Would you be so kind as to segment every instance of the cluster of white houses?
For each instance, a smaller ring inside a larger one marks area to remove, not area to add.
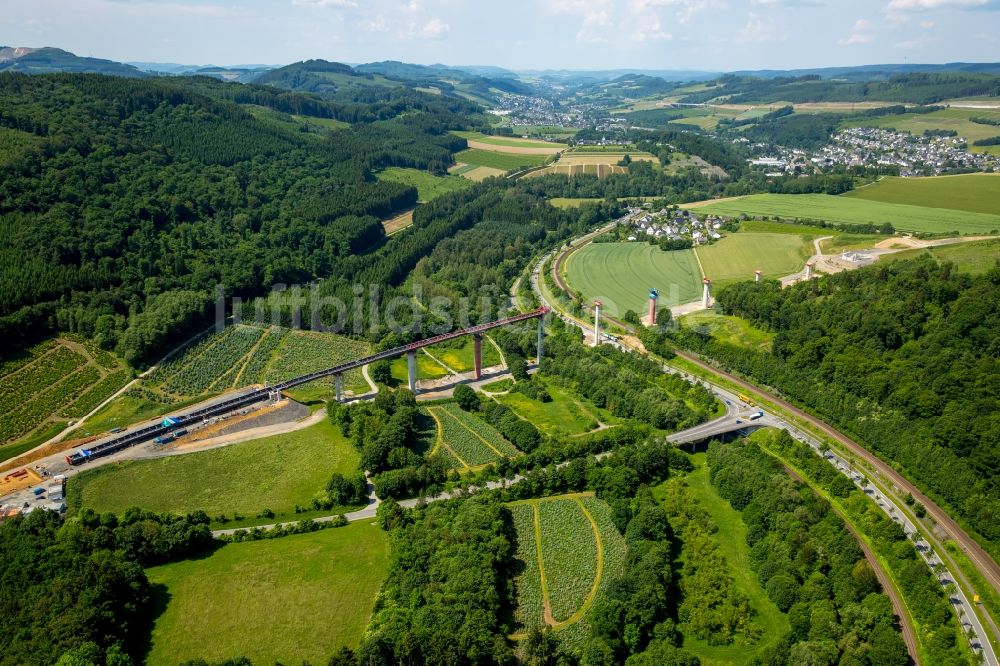
[[[632,218],[633,232],[628,236],[628,241],[647,240],[651,237],[678,240],[690,239],[694,244],[700,244],[720,239],[723,220],[715,216],[700,218],[694,213],[679,210],[672,213],[665,209],[655,212],[648,212]]]

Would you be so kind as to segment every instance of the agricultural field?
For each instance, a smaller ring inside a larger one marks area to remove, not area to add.
[[[576,612],[584,607],[584,603],[595,587],[599,555],[596,530],[580,505],[573,501],[547,501],[538,503],[539,519],[543,536],[541,544],[541,568],[547,579],[551,615],[556,622],[565,622]]]
[[[24,451],[27,444],[35,443],[39,436],[46,434],[54,435],[73,421],[86,415],[130,381],[133,373],[123,361],[87,340],[70,337],[49,339],[0,364],[0,459],[7,459]]]
[[[547,155],[534,155],[496,152],[492,150],[468,149],[455,154],[456,163],[498,169],[504,172],[520,168],[541,165],[551,158]]]
[[[499,152],[504,152],[547,155],[556,153],[567,148],[566,144],[514,137],[486,135],[478,132],[466,131],[456,131],[452,133],[467,140],[470,148],[479,148]]]
[[[197,659],[217,663],[242,655],[256,663],[325,663],[340,646],[358,647],[388,567],[388,534],[365,521],[346,526],[277,539],[227,544],[207,557],[180,561],[146,570],[157,602],[164,609],[154,620],[147,663],[151,666],[166,666]]]
[[[501,176],[506,172],[505,170],[483,166],[479,166],[472,164],[457,164],[449,168],[449,174],[456,176],[460,176],[468,180],[479,182],[487,178]]]
[[[612,174],[624,174],[628,172],[627,167],[610,164],[589,164],[577,163],[571,164],[568,163],[564,164],[555,164],[525,174],[525,177],[536,177],[553,174],[571,176],[587,174],[596,176],[602,178]]]
[[[472,336],[464,336],[459,339],[425,348],[431,355],[447,367],[459,373],[474,371],[474,342]],[[481,350],[482,355],[481,359],[483,368],[500,365],[501,357],[496,347],[487,336],[483,338]]]
[[[997,214],[1000,210],[1000,174],[968,174],[964,175],[917,178],[886,177],[872,184],[854,190],[842,196],[872,201],[968,211],[976,213]]]
[[[600,165],[616,165],[627,153],[634,162],[644,161],[659,164],[658,158],[650,153],[635,151],[630,152],[618,150],[612,151],[594,151],[587,148],[562,154],[559,158],[558,164],[563,165],[569,164]]]
[[[775,334],[755,327],[745,320],[734,316],[720,314],[713,310],[704,310],[679,317],[678,323],[684,328],[693,329],[703,331],[720,342],[734,346],[752,349],[764,352],[770,352]]]
[[[586,637],[587,613],[598,594],[624,573],[625,543],[614,526],[608,505],[589,494],[559,496],[515,502],[509,504],[517,537],[515,590],[517,602],[515,617],[517,624],[516,638],[522,637],[529,628],[549,623],[562,639]]]
[[[954,263],[958,271],[975,274],[982,274],[996,267],[1000,261],[1000,239],[985,240],[961,243],[921,249],[913,249],[886,255],[879,258],[879,263],[898,261],[925,255],[933,257],[939,264],[946,261]]]
[[[203,509],[212,517],[237,514],[253,516],[265,509],[273,511],[279,519],[294,520],[296,506],[307,507],[313,498],[321,496],[330,477],[334,472],[349,473],[356,470],[360,459],[356,450],[327,419],[320,423],[294,432],[197,452],[148,460],[114,463],[86,471],[70,480],[68,487],[68,503],[71,508],[92,508],[99,512],[108,511],[119,513],[132,506],[155,511],[181,514]]]
[[[370,347],[367,343],[336,334],[296,330],[288,331],[264,368],[262,378],[246,377],[247,381],[259,381],[278,382],[344,363],[371,354]],[[330,397],[334,391],[334,378],[328,377],[298,387],[290,392],[296,399],[306,402]],[[356,395],[366,392],[370,389],[359,368],[344,373],[343,386],[345,391]]]
[[[438,426],[438,440],[431,454],[442,448],[461,467],[470,468],[495,462],[503,458],[516,457],[522,453],[491,426],[474,415],[465,412],[454,402],[427,408],[428,413],[433,417]]]
[[[990,214],[948,209],[869,201],[855,197],[835,196],[820,194],[787,195],[782,194],[758,194],[689,206],[705,213],[736,217],[744,213],[750,216],[774,216],[786,219],[810,219],[838,223],[872,223],[878,225],[889,222],[899,231],[945,234],[987,234],[1000,232],[1000,214]]]
[[[267,328],[245,325],[228,326],[223,332],[210,334],[178,355],[164,363],[142,382],[140,391],[150,402],[175,405],[196,397],[219,393],[253,384],[281,381],[336,365],[369,354],[368,344],[335,334],[271,327]],[[333,391],[333,378],[326,378],[294,389],[291,393],[297,399],[308,402],[329,397]],[[367,392],[368,386],[359,369],[344,374],[344,390],[356,394]]]
[[[413,221],[413,209],[403,213],[382,221],[384,233],[388,236],[403,230],[412,225]]]
[[[765,277],[779,277],[799,271],[813,251],[812,243],[797,235],[778,233],[741,232],[730,234],[710,245],[701,246],[694,249],[699,259],[704,272],[717,285],[732,281],[752,279],[756,270],[762,270]]]
[[[378,179],[414,186],[418,192],[418,200],[422,203],[429,202],[439,196],[464,189],[469,186],[469,182],[455,176],[436,176],[424,170],[410,168],[390,167],[376,174]]]
[[[986,152],[1000,156],[1000,146],[978,147],[972,145],[973,141],[1000,135],[1000,127],[975,123],[971,122],[970,117],[982,117],[1000,120],[1000,109],[981,109],[949,108],[925,114],[903,114],[853,120],[845,123],[844,127],[873,127],[890,128],[899,131],[910,132],[915,135],[923,134],[924,130],[953,130],[969,141],[969,151],[974,152]]]
[[[561,198],[557,197],[549,200],[549,202],[553,207],[564,209],[577,208],[583,205],[594,203],[600,203],[603,199],[595,198]]]
[[[591,431],[598,426],[599,422],[616,423],[617,419],[603,410],[599,409],[589,401],[579,398],[566,389],[546,381],[546,389],[552,398],[552,402],[543,402],[529,398],[521,393],[512,392],[496,397],[497,400],[511,408],[522,418],[530,422],[546,435],[575,435]]]
[[[571,255],[566,264],[567,281],[588,300],[600,299],[604,305],[604,311],[613,316],[621,317],[630,309],[640,314],[645,313],[648,301],[648,290],[652,287],[659,289],[661,305],[665,306],[694,301],[701,297],[702,277],[695,254],[690,250],[663,252],[659,247],[643,243],[595,243],[588,245]],[[676,288],[676,303],[673,297]]]

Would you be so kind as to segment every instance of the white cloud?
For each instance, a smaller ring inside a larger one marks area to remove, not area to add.
[[[846,38],[839,40],[839,43],[848,46],[869,43],[874,41],[874,35],[872,34],[873,26],[871,22],[865,19],[858,19],[855,23],[852,28],[851,34]]]
[[[928,29],[932,28],[936,25],[933,21],[925,20],[920,22],[920,27],[924,29]]]
[[[443,39],[450,31],[450,26],[441,19],[436,17],[429,20],[422,28],[419,33],[419,36],[426,39]]]
[[[734,41],[739,44],[763,43],[777,41],[785,37],[775,37],[773,20],[769,17],[763,17],[755,12],[751,12],[747,22],[736,37]]]
[[[887,11],[920,11],[944,9],[996,9],[1000,7],[995,0],[890,0]]]

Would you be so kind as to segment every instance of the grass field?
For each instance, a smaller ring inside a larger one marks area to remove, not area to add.
[[[752,645],[713,646],[702,640],[685,637],[684,648],[700,657],[705,664],[738,664],[747,662],[778,642],[789,630],[788,619],[774,604],[760,585],[755,573],[750,567],[750,552],[746,542],[746,527],[741,515],[719,496],[709,481],[709,473],[705,453],[692,456],[695,468],[686,478],[689,492],[698,503],[709,515],[718,528],[716,541],[725,557],[729,575],[734,579],[735,589],[746,595],[754,612],[753,620],[762,630],[760,640]]]
[[[713,244],[699,247],[695,249],[706,276],[710,278],[717,284],[724,284],[731,281],[753,279],[755,270],[762,270],[765,277],[778,277],[790,274],[802,269],[806,260],[812,253],[812,244],[802,237],[793,234],[740,232],[728,235]]]
[[[499,169],[505,172],[522,167],[535,166],[543,164],[550,158],[545,155],[529,155],[509,153],[503,153],[478,149],[468,149],[455,154],[456,163]]]
[[[400,231],[412,225],[413,221],[413,210],[410,210],[382,221],[384,231],[386,235],[391,235]]]
[[[813,219],[839,223],[872,223],[878,225],[889,222],[899,231],[936,233],[987,234],[1000,230],[1000,214],[989,214],[865,200],[860,198],[817,194],[795,195],[771,194],[760,194],[730,199],[697,206],[700,213],[736,216],[744,213],[751,216],[775,216],[787,219]]]
[[[417,367],[417,380],[432,379],[436,379],[447,376],[447,370],[424,352],[418,351],[416,355]],[[390,363],[391,374],[392,378],[396,384],[406,386],[408,382],[408,374],[407,357],[403,356],[393,359]]]
[[[905,178],[887,177],[875,183],[852,191],[844,195],[853,198],[890,203],[969,211],[978,213],[997,214],[1000,210],[1000,174],[970,174],[966,175],[919,178]]]
[[[460,373],[472,371],[474,367],[474,339],[470,336],[464,336],[458,340],[428,347],[427,351],[446,366]],[[501,361],[499,353],[489,339],[484,338],[482,344],[482,368],[499,365]]]
[[[438,426],[438,438],[431,454],[440,449],[447,453],[457,467],[469,468],[496,462],[502,458],[518,456],[522,453],[489,424],[475,416],[465,412],[454,403],[426,408]]]
[[[493,136],[471,131],[456,131],[452,133],[469,141],[504,148],[523,148],[545,150],[549,153],[554,153],[568,148],[567,144],[509,136]]]
[[[370,354],[370,347],[367,343],[336,334],[296,330],[287,332],[262,368],[262,374],[254,377],[252,371],[246,372],[243,382],[260,381],[277,382],[331,367]],[[334,379],[330,377],[311,382],[289,391],[290,395],[303,402],[330,398],[334,392]],[[359,368],[344,373],[343,387],[346,392],[357,394],[366,392],[369,388]]]
[[[18,444],[36,440],[31,435],[39,435],[63,429],[70,421],[86,415],[131,380],[132,374],[123,361],[86,340],[63,337],[50,339],[0,363],[0,444],[0,460],[17,455],[25,449]]]
[[[511,508],[518,541],[515,570],[516,610],[517,632],[521,635],[533,626],[544,626],[544,610],[550,608],[555,629],[563,641],[586,637],[586,614],[601,591],[624,574],[625,541],[615,528],[608,505],[589,494],[558,496],[512,503]]]
[[[975,274],[982,274],[994,268],[1000,260],[1000,239],[993,239],[922,249],[913,249],[883,256],[879,259],[879,263],[884,263],[908,259],[924,255],[933,256],[938,263],[946,261],[954,263],[959,271]]]
[[[605,311],[614,316],[621,316],[630,309],[642,315],[647,309],[649,287],[659,289],[661,306],[693,301],[700,297],[702,289],[702,277],[693,251],[689,250],[665,252],[654,246],[643,243],[595,243],[582,248],[571,256],[566,267],[569,283],[589,300],[599,298],[604,304]],[[670,302],[676,286],[677,303]]]
[[[973,141],[998,135],[1000,128],[971,122],[970,117],[983,117],[1000,120],[1000,109],[972,109],[948,108],[925,114],[904,114],[862,119],[848,122],[844,126],[882,127],[911,132],[916,135],[921,134],[926,130],[955,130],[959,135],[969,141],[969,151],[974,152],[988,152],[995,155],[1000,155],[1000,146],[978,147],[971,145]]]
[[[557,197],[549,200],[549,203],[554,207],[563,209],[576,208],[589,203],[598,203],[602,201],[602,199],[596,198],[561,198]]]
[[[388,537],[380,528],[364,522],[324,531],[269,540],[228,544],[206,558],[186,560],[150,569],[146,573],[154,588],[156,601],[166,606],[155,620],[147,663],[151,666],[171,665],[201,658],[215,663],[242,655],[259,664],[325,663],[336,649],[342,646],[356,647],[361,638],[388,567]]]
[[[542,402],[531,399],[522,394],[513,392],[497,396],[497,400],[511,408],[520,416],[534,425],[543,433],[549,435],[573,435],[587,432],[595,428],[600,420],[606,423],[616,423],[617,419],[596,407],[589,401],[577,397],[567,390],[546,381],[546,388],[552,398],[552,402]]]
[[[252,517],[267,507],[277,514],[292,516],[296,504],[304,507],[324,492],[326,483],[333,472],[349,473],[357,469],[360,455],[334,426],[324,419],[321,423],[298,431],[204,451],[149,460],[109,464],[83,473],[71,479],[68,488],[71,505],[119,513],[132,506],[160,512],[185,513],[202,509],[211,516],[239,514]]]
[[[426,171],[410,168],[390,167],[376,174],[378,179],[410,185],[416,188],[418,192],[418,201],[423,202],[428,202],[442,195],[464,189],[469,186],[469,182],[455,176],[436,176]]]
[[[720,314],[713,310],[706,310],[685,315],[678,320],[683,328],[698,329],[705,331],[714,338],[726,344],[766,352],[770,352],[772,345],[774,333],[758,329],[745,320],[738,317]]]

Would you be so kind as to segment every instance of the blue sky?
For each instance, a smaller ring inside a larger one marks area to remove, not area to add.
[[[5,0],[0,22],[0,43],[11,46],[58,46],[79,54],[121,60],[175,62],[190,64],[285,63],[313,57],[353,63],[389,59],[421,63],[488,64],[521,69],[554,68],[585,69],[630,68],[724,70],[759,68],[791,68],[897,62],[1000,61],[1000,0],[299,0]]]

